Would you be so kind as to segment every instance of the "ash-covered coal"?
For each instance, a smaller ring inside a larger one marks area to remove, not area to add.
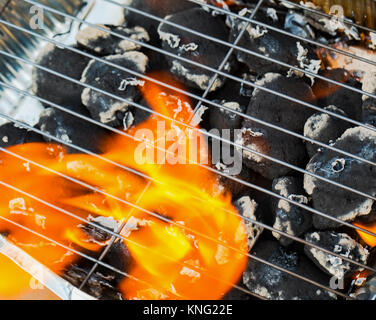
[[[352,119],[360,121],[362,120],[362,95],[359,93],[354,91],[326,81],[321,79],[316,79],[312,89],[318,100],[318,104],[322,107],[326,107],[330,105],[333,105],[341,109]],[[332,69],[330,70],[324,70],[319,72],[320,75],[327,78],[361,90],[362,84],[355,79],[349,72],[343,69]]]
[[[162,48],[167,51],[209,67],[217,69],[225,58],[229,48],[218,43],[167,24],[162,22],[157,29],[162,42]],[[194,30],[223,41],[227,41],[229,32],[225,24],[221,18],[212,16],[211,14],[200,8],[194,8],[165,17],[166,21],[172,22]],[[170,66],[170,71],[188,86],[199,89],[205,90],[208,86],[213,73],[205,69],[167,55],[166,57]],[[218,77],[209,91],[214,91],[220,88],[224,83],[223,77]],[[230,72],[234,61],[230,58],[223,68],[223,72]]]
[[[244,96],[241,94],[242,88],[240,83],[236,81],[231,80],[227,80],[224,86],[219,90],[212,94],[212,98],[214,102],[220,104],[229,109],[228,110],[214,106],[210,105],[210,124],[212,128],[215,128],[220,130],[225,129],[236,129],[241,128],[241,124],[243,117],[231,111],[232,110],[239,112],[244,113],[247,107],[249,102],[249,98]]]
[[[257,206],[257,203],[253,200],[251,200],[249,196],[244,196],[237,200],[234,204],[240,214],[243,218],[244,224],[245,224],[248,237],[248,248],[250,252],[251,250],[260,236],[264,229],[263,227],[254,223],[249,220],[258,221],[255,214]]]
[[[304,128],[304,136],[313,139],[313,140],[327,144],[331,143],[338,139],[346,130],[352,127],[351,123],[345,121],[323,112],[319,112],[311,116],[306,122]],[[310,158],[314,156],[322,147],[316,144],[305,141],[308,154]],[[347,116],[344,111],[339,108],[335,106],[329,106],[324,109],[338,114],[342,116]]]
[[[23,128],[13,123],[8,122],[0,126],[0,147],[5,148],[21,144],[29,143],[34,142],[44,142],[43,137],[34,131]]]
[[[96,153],[100,153],[101,151],[100,142],[107,133],[105,129],[85,120],[72,115],[63,111],[53,108],[47,108],[41,113],[38,125],[40,130],[67,143],[72,144]],[[74,111],[86,116],[89,117],[87,109],[83,106],[73,108]],[[65,145],[68,149],[70,153],[80,153],[80,151],[72,147]],[[56,141],[48,138],[49,137],[44,137],[45,141],[57,143]]]
[[[81,105],[81,95],[83,88],[82,86],[71,81],[34,67],[32,73],[32,90],[35,95],[42,98],[57,104],[64,105]],[[75,80],[80,80],[82,73],[91,59],[67,49],[62,49],[57,47],[53,44],[49,42],[41,51],[35,62],[41,66],[62,74]]]
[[[137,43],[116,36],[108,32],[90,26],[77,33],[76,39],[78,46],[102,56],[119,54],[123,54],[124,52],[137,50],[141,49],[141,45]],[[148,42],[150,39],[149,35],[144,28],[138,26],[131,28],[127,28],[122,26],[98,25],[103,29],[113,32],[125,37],[142,42]]]
[[[362,109],[362,119],[364,123],[372,125],[376,127],[376,99],[373,98],[366,95],[363,95],[362,100],[363,100]],[[365,77],[362,82],[362,90],[369,93],[374,94],[376,94],[376,73],[373,72],[369,72]]]
[[[266,59],[238,50],[236,52],[238,60],[248,66],[251,72],[259,74],[263,74],[269,72],[286,72],[290,69],[276,63],[271,62],[266,58],[271,58],[288,64],[297,67],[317,73],[320,67],[321,63],[313,49],[308,43],[302,43],[293,38],[256,24],[251,22],[247,27],[247,21],[237,18],[233,18],[231,22],[231,27],[230,42],[234,42],[243,28],[246,27],[246,33],[242,37],[238,45],[243,48],[247,49],[260,55],[265,56]],[[284,25],[282,19],[277,16],[268,15],[262,11],[258,11],[253,19],[283,30]],[[249,18],[251,13],[243,9],[239,14]]]
[[[162,4],[160,0],[128,0],[125,4],[131,7],[146,13],[160,18],[164,18],[165,16],[169,15],[196,7],[197,5],[189,1],[185,0],[164,0]],[[126,23],[131,26],[135,26],[139,25],[145,28],[149,32],[151,37],[152,43],[158,43],[159,36],[158,38],[157,28],[160,22],[158,20],[147,17],[132,11],[128,9],[125,9],[124,12]]]
[[[262,262],[250,259],[247,270],[243,273],[243,281],[249,290],[268,299],[287,300],[332,300],[337,298],[334,294],[305,281],[297,278],[281,270],[279,270]],[[310,279],[328,287],[329,277],[323,273],[306,257],[297,252],[288,250],[283,247],[276,241],[258,241],[252,250],[252,254],[259,258],[292,272]]]
[[[94,87],[132,102],[137,102],[140,98],[140,94],[139,87],[143,86],[145,82],[132,74],[109,65],[92,59],[83,73],[81,81]],[[88,109],[92,117],[96,120],[106,124],[116,126],[122,123],[124,114],[127,110],[130,104],[129,102],[120,100],[97,91],[86,87],[82,93],[82,102]],[[130,51],[120,55],[114,55],[105,57],[104,59],[119,66],[141,73],[145,73],[149,59],[142,53],[135,51]]]
[[[376,168],[371,165],[335,152],[327,149],[316,154],[307,165],[306,170],[341,184],[355,189],[362,192],[375,196],[376,192]],[[305,173],[304,182],[304,187],[307,193],[312,196],[313,204],[314,208],[333,217],[337,218],[343,221],[352,221],[358,217],[370,214],[372,210],[373,200],[356,194],[318,179]],[[376,132],[362,127],[356,127],[347,130],[333,145],[335,147],[373,162],[376,162]],[[314,215],[313,220],[314,226],[319,229],[323,229],[339,227],[339,223],[318,215]]]
[[[368,250],[364,248],[357,242],[345,233],[337,233],[333,231],[323,231],[319,232],[306,233],[305,240],[320,247],[360,263],[366,264],[369,254]],[[364,269],[341,258],[327,253],[311,246],[305,245],[304,251],[310,259],[321,269],[330,275],[336,276],[339,279],[343,279],[355,271],[361,271]]]
[[[274,228],[296,237],[300,236],[308,230],[312,225],[312,214],[309,212],[284,200],[273,198],[272,203],[272,209],[275,219],[273,226]],[[284,197],[302,204],[307,205],[308,203],[308,199],[303,189],[303,180],[296,177],[286,176],[273,180],[273,184],[272,188],[274,192]],[[273,232],[273,236],[278,239],[281,244],[286,246],[294,242],[294,240],[284,236],[277,232]]]
[[[293,136],[280,131],[247,119],[243,121],[241,133],[235,142],[249,148],[293,165],[301,165],[306,155],[305,145],[301,140]],[[254,89],[253,96],[247,109],[247,114],[255,118],[301,134],[303,133],[304,125],[307,119],[312,113],[310,109],[302,105],[259,89]],[[262,79],[256,82],[259,85],[268,89],[275,90],[300,100],[308,102],[314,101],[315,97],[312,92],[310,87],[302,80],[297,78],[287,78],[279,74],[273,73],[267,73]],[[247,150],[243,150],[243,160],[245,165],[267,178],[272,179],[280,177],[289,173],[291,169],[287,167],[266,159]]]

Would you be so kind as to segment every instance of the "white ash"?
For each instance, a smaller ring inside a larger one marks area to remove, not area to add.
[[[184,77],[188,80],[196,84],[200,89],[205,90],[210,82],[211,76],[204,74],[196,74],[192,73],[179,62],[177,60],[173,60],[171,70],[172,73],[176,73]],[[218,78],[217,78],[214,83],[210,90],[210,92],[217,90],[218,88],[222,86],[224,81],[222,79]]]
[[[255,213],[257,208],[257,203],[253,200],[251,200],[249,196],[244,196],[239,199],[234,203],[239,212],[242,216],[246,227],[248,238],[248,248],[250,252],[251,250],[260,236],[264,229],[263,227],[252,222],[257,220]]]
[[[273,8],[267,8],[267,13],[266,13],[268,17],[272,19],[274,21],[278,21],[277,11]]]
[[[190,123],[192,126],[196,126],[200,124],[202,120],[202,118],[206,110],[208,110],[208,107],[204,106],[201,106],[196,112],[193,117]]]
[[[308,49],[306,49],[302,46],[300,42],[299,41],[295,44],[297,44],[297,49],[298,51],[297,56],[297,60],[299,64],[300,68],[301,68],[312,73],[317,74],[320,69],[321,65],[321,60],[308,59],[307,55],[308,53]],[[315,80],[314,76],[306,74],[307,77],[311,79],[312,85],[313,85]]]
[[[306,235],[305,240],[333,252],[337,253],[341,256],[348,258],[359,263],[366,264],[369,254],[368,250],[364,248],[357,242],[348,235],[344,233],[338,233],[331,231],[327,231],[323,232],[316,232]],[[350,273],[364,270],[364,268],[357,266],[337,256],[332,255],[309,245],[305,245],[305,251],[310,258],[322,269],[329,274],[335,276],[339,279],[343,279]]]
[[[128,85],[133,86],[139,86],[143,87],[145,85],[145,81],[137,79],[138,78],[127,78],[122,80],[118,89],[118,90],[123,91],[125,91]]]

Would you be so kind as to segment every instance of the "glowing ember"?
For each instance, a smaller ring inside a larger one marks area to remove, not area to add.
[[[133,260],[131,269],[127,271],[131,276],[122,282],[120,288],[126,299],[217,299],[222,297],[238,280],[247,263],[247,239],[244,225],[231,203],[231,197],[221,191],[214,174],[195,163],[191,159],[207,159],[207,147],[200,139],[200,135],[191,129],[187,134],[186,127],[177,122],[187,123],[193,117],[189,101],[185,97],[166,91],[151,83],[146,83],[143,89],[144,97],[156,112],[176,120],[168,121],[156,114],[140,125],[126,132],[140,141],[118,135],[104,143],[105,153],[101,157],[136,170],[147,176],[152,180],[141,177],[100,159],[86,155],[69,154],[60,146],[50,144],[34,143],[10,147],[9,151],[36,162],[44,166],[90,185],[113,197],[89,190],[54,173],[4,153],[0,154],[1,167],[0,180],[86,219],[91,215],[110,217],[127,223],[123,235]],[[79,221],[4,186],[0,186],[1,197],[0,204],[3,217],[7,218],[66,245],[98,252],[102,246],[94,242],[78,227]],[[8,239],[59,274],[77,257],[61,247],[50,243],[9,223],[1,221],[0,231],[8,233]],[[198,138],[196,150],[192,150],[186,139]],[[170,83],[174,83],[164,75],[158,75],[159,80]],[[161,138],[160,131],[162,120],[166,135]],[[7,287],[11,290],[12,283],[7,283]],[[128,204],[137,204],[136,209]],[[160,150],[168,150],[167,154]]]

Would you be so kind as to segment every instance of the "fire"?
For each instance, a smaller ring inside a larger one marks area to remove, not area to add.
[[[197,130],[187,130],[186,126],[193,117],[190,101],[185,97],[148,82],[143,87],[143,95],[156,114],[141,124],[127,131],[130,137],[119,135],[102,142],[106,152],[100,156],[108,161],[84,154],[68,154],[63,147],[52,144],[34,143],[10,147],[9,151],[29,160],[20,159],[4,152],[0,154],[0,181],[8,184],[85,219],[90,215],[111,217],[126,224],[122,235],[132,257],[131,267],[127,271],[129,276],[118,286],[126,299],[219,299],[237,282],[247,263],[247,238],[244,224],[231,202],[231,196],[223,191],[218,183],[215,175],[196,163],[208,157],[208,149]],[[33,230],[69,247],[99,252],[104,244],[93,242],[79,226],[80,221],[19,192],[8,188],[0,183],[2,216]],[[0,232],[6,232],[10,240],[57,273],[61,273],[78,257],[67,250],[7,222],[0,220]],[[56,174],[58,172],[90,185],[102,192],[96,192]],[[163,74],[154,74],[153,77],[177,86],[176,82]],[[199,140],[194,151],[186,141],[193,137]],[[114,162],[138,171],[142,176],[115,166]],[[160,135],[161,123],[168,133],[164,137]],[[32,161],[48,168],[47,170],[37,166]],[[10,280],[6,285],[9,289],[12,285]]]
[[[362,231],[358,230],[356,230],[359,235],[365,243],[371,247],[375,247],[376,245],[376,237]],[[376,223],[375,223],[364,225],[358,223],[354,223],[354,225],[362,228],[366,230],[376,234]]]

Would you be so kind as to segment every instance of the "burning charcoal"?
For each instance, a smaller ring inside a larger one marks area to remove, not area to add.
[[[124,52],[142,49],[140,45],[134,42],[117,37],[107,32],[89,26],[78,33],[76,37],[78,45],[99,55],[106,55],[123,54]],[[141,42],[147,42],[150,40],[148,34],[144,28],[137,26],[133,28],[127,28],[120,26],[106,26],[100,25],[100,27],[105,29]]]
[[[160,18],[164,18],[165,16],[196,7],[195,4],[186,0],[164,0],[162,5],[160,0],[128,0],[127,5],[134,8],[146,13],[156,16]],[[127,23],[133,26],[140,25],[150,32],[150,35],[153,43],[159,39],[158,35],[156,30],[160,21],[139,14],[129,10],[125,9],[125,18]]]
[[[362,118],[363,122],[374,126],[376,127],[376,99],[370,97],[365,95],[364,94],[362,99],[363,101],[362,110],[363,108],[363,114]],[[363,81],[362,91],[369,92],[369,93],[376,94],[376,73],[367,73]]]
[[[37,96],[58,104],[67,105],[81,105],[81,95],[83,87],[71,81],[67,80],[35,67],[32,74],[33,79],[32,84],[33,93]],[[36,60],[36,63],[44,67],[60,73],[76,80],[80,80],[81,74],[89,62],[90,59],[77,53],[71,51],[67,49],[62,49],[57,47],[53,44],[48,44],[41,50],[40,54]]]
[[[326,144],[328,144],[340,137],[344,132],[347,129],[351,127],[351,123],[345,121],[325,113],[316,113],[309,118],[305,124],[304,131],[304,136]],[[306,146],[308,154],[310,158],[314,156],[319,148],[321,148],[320,146],[306,141]],[[325,110],[331,111],[343,116],[347,115],[340,109],[334,106],[330,106],[325,108]]]
[[[357,242],[348,235],[344,233],[338,233],[331,231],[326,231],[322,232],[315,232],[306,234],[305,239],[309,242],[323,248],[360,263],[366,264],[369,254],[368,250],[364,248]],[[308,245],[305,245],[304,251],[310,259],[321,269],[330,275],[334,275],[339,279],[343,279],[347,276],[356,271],[361,271],[364,269],[356,265]]]
[[[312,218],[310,213],[299,207],[295,206],[284,200],[280,200],[275,197],[272,202],[272,209],[275,215],[275,221],[273,227],[279,230],[294,236],[299,236],[308,230],[312,225]],[[302,181],[295,177],[282,177],[273,181],[273,191],[284,197],[298,202],[302,204],[308,204],[308,198],[304,195],[304,191],[302,187]],[[273,236],[278,239],[281,244],[286,246],[292,243],[292,239],[283,236],[277,232],[273,232]]]
[[[257,221],[255,214],[257,206],[256,202],[252,200],[247,196],[245,196],[234,202],[236,208],[243,218],[245,223],[248,236],[248,247],[249,251],[251,250],[257,241],[264,229],[264,228],[248,220],[251,219]]]
[[[362,162],[327,149],[322,152],[317,153],[310,161],[307,166],[306,170],[329,179],[336,182],[371,195],[376,195],[376,170],[372,165]],[[345,190],[306,174],[304,178],[304,187],[307,193],[312,196],[314,208],[333,217],[337,218],[344,221],[353,221],[356,217],[370,214],[372,209],[373,201],[372,199],[365,198],[350,191]],[[347,130],[334,144],[334,147],[338,148],[373,162],[376,162],[376,133],[370,130],[360,127],[356,127]],[[339,223],[333,221],[315,214],[313,220],[314,226],[319,229],[332,228],[339,227]]]
[[[59,139],[96,153],[101,153],[100,145],[101,139],[106,133],[105,129],[102,128],[85,120],[79,118],[54,108],[46,108],[41,114],[39,124],[40,130]],[[75,108],[75,111],[86,116],[90,116],[84,106],[79,107]],[[77,149],[66,146],[71,153],[81,153]],[[46,137],[44,137],[47,142],[57,142]]]
[[[291,135],[286,134],[280,131],[255,122],[248,119],[243,120],[243,127],[239,136],[236,142],[259,152],[289,163],[295,165],[300,165],[306,156],[305,146],[301,140]],[[307,119],[312,113],[309,109],[303,106],[259,89],[255,89],[251,100],[247,110],[247,114],[258,119],[302,134],[304,125]],[[264,87],[272,90],[276,90],[300,100],[312,102],[315,98],[310,88],[304,81],[294,78],[287,78],[279,74],[269,73],[256,83]],[[267,178],[272,179],[285,175],[290,171],[290,169],[243,149],[243,161],[250,168]]]
[[[109,93],[130,101],[137,102],[140,97],[138,86],[144,86],[144,81],[122,70],[113,67],[98,61],[92,60],[83,73],[81,81]],[[82,94],[82,102],[88,109],[91,115],[94,119],[106,124],[115,126],[119,125],[122,121],[124,114],[127,110],[130,104],[129,103],[109,96],[89,88],[85,88]],[[145,73],[148,61],[148,58],[142,53],[135,51],[131,51],[120,55],[114,55],[105,57],[106,60],[124,67],[141,73]]]
[[[293,38],[252,23],[246,28],[246,32],[240,41],[239,46],[264,56],[270,58],[317,73],[320,67],[321,63],[314,51],[308,43],[301,43]],[[237,57],[239,61],[246,64],[253,73],[263,74],[269,72],[287,72],[288,68],[280,65],[244,52],[245,51],[237,51]],[[234,42],[238,35],[248,22],[240,19],[232,19],[230,42]],[[283,28],[283,24],[281,20],[274,20],[260,11],[256,15],[254,19],[281,29]],[[242,10],[239,14],[250,16],[246,11]]]
[[[44,141],[42,136],[32,131],[18,126],[13,123],[6,123],[0,126],[0,147],[7,148],[16,145],[34,142],[42,142]]]
[[[318,99],[318,104],[323,107],[326,107],[330,105],[334,105],[342,110],[352,119],[361,121],[362,113],[362,96],[361,94],[317,78],[312,88],[315,95]],[[319,74],[325,77],[361,90],[361,84],[351,76],[349,72],[343,69],[334,69],[322,71]]]
[[[218,68],[224,59],[228,51],[227,47],[193,34],[164,23],[161,23],[158,28],[158,32],[161,39],[163,49],[180,56],[213,68]],[[199,32],[205,31],[206,35],[225,41],[228,39],[228,31],[224,22],[218,17],[214,17],[203,9],[195,8],[166,17],[165,20],[190,28]],[[207,88],[213,73],[207,70],[168,56],[167,58],[170,66],[170,71],[178,77],[183,82],[189,86],[203,90]],[[218,77],[210,91],[214,91],[221,87],[224,83],[223,77]],[[223,69],[226,73],[232,69],[232,58],[231,61],[227,62]]]
[[[232,110],[239,112],[244,113],[249,102],[249,98],[247,98],[241,95],[241,85],[239,82],[235,82],[231,80],[228,80],[221,90],[218,91],[213,94],[214,101]],[[241,127],[242,117],[232,112],[225,109],[218,108],[217,106],[210,106],[210,121],[211,127],[219,130],[226,129],[236,129]]]
[[[268,299],[289,300],[311,300],[328,300],[337,299],[334,294],[284,272],[256,260],[250,258],[247,270],[243,273],[243,281],[249,290]],[[260,258],[289,271],[308,278],[321,284],[327,286],[329,282],[329,277],[316,268],[312,262],[303,255],[293,251],[290,251],[281,246],[275,241],[258,241],[251,253]]]
[[[216,170],[220,171],[227,175],[234,176],[234,177],[243,181],[252,181],[254,173],[246,167],[242,166],[241,171],[238,175],[234,171],[238,170],[233,164],[232,167],[228,167],[219,161],[215,166]],[[227,190],[234,196],[235,196],[246,190],[247,190],[247,186],[243,184],[226,177],[226,176],[218,174],[218,182],[223,188]]]

